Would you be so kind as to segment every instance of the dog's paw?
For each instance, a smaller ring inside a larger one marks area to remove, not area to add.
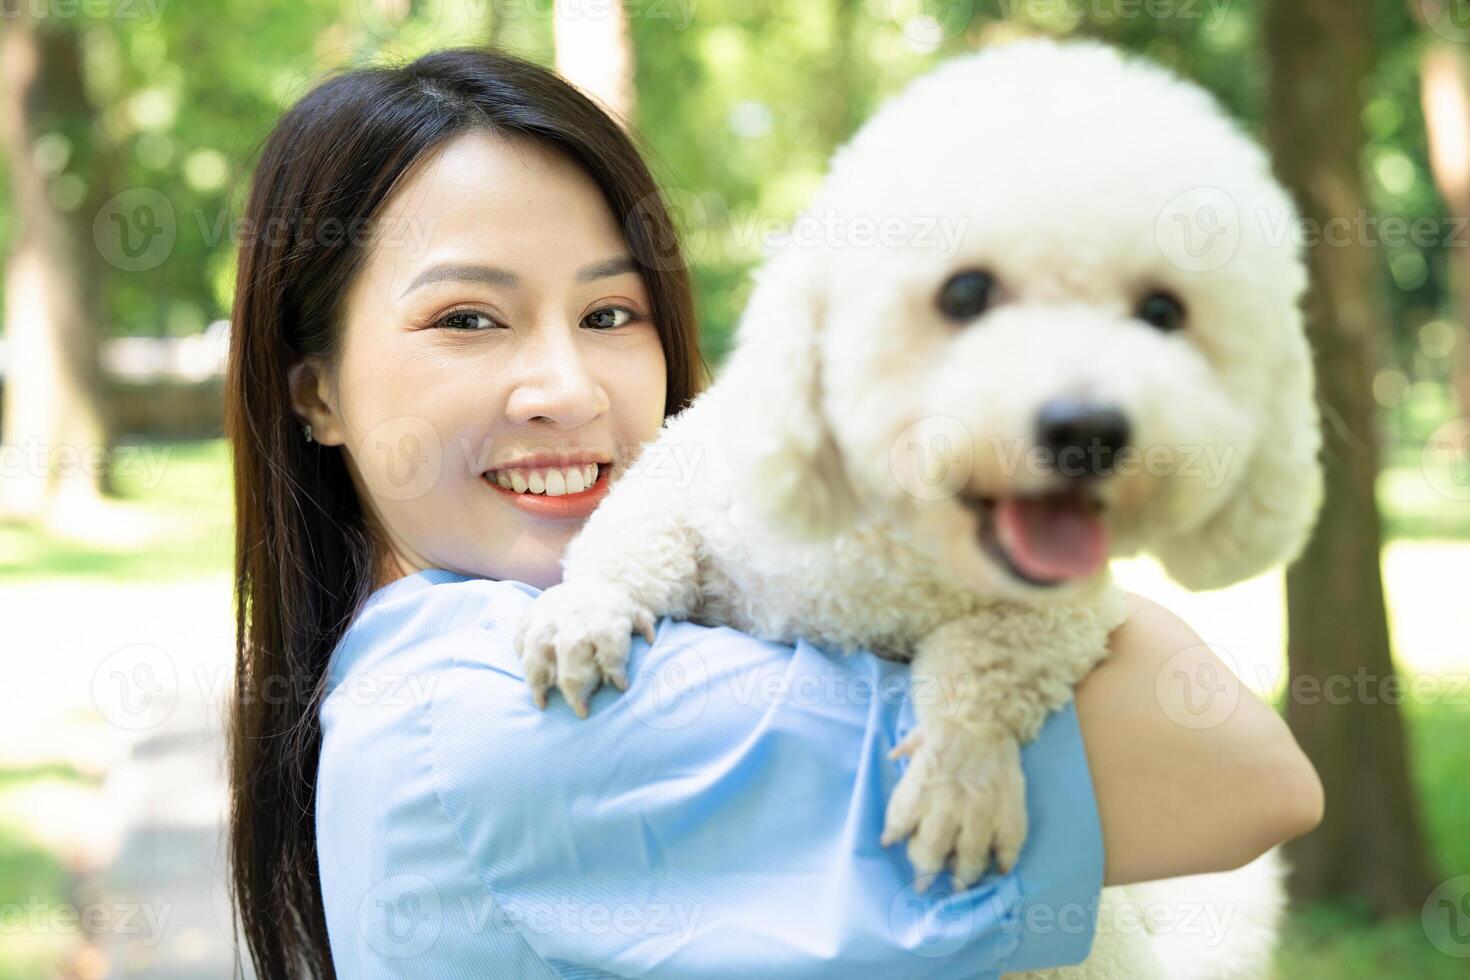
[[[587,699],[605,681],[625,691],[627,682],[624,670],[632,632],[636,629],[652,644],[656,632],[653,611],[637,603],[620,588],[563,583],[547,590],[533,602],[518,625],[515,647],[525,669],[527,683],[537,707],[545,708],[548,690],[555,685],[580,717],[588,716]]]
[[[909,763],[888,804],[882,842],[885,846],[908,837],[909,861],[922,876],[933,875],[951,863],[954,875],[965,888],[980,878],[989,864],[993,852],[998,869],[1004,873],[1014,865],[1027,833],[1024,778],[1018,741],[1008,736],[981,741],[963,729],[926,731],[916,728],[893,750],[892,757],[910,756]]]

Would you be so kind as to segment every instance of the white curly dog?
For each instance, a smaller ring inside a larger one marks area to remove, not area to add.
[[[887,103],[833,159],[827,180],[803,218],[825,232],[776,251],[759,273],[730,360],[716,383],[668,425],[639,462],[676,452],[698,461],[692,485],[676,485],[653,466],[631,467],[566,552],[563,583],[544,592],[522,622],[517,644],[539,701],[553,684],[584,714],[586,696],[603,681],[622,686],[630,633],[665,615],[732,626],[770,640],[812,642],[912,661],[918,729],[896,752],[910,757],[887,809],[884,843],[907,838],[909,858],[920,875],[950,867],[962,883],[1013,864],[1027,831],[1020,749],[1101,657],[1124,611],[1107,559],[1147,549],[1189,588],[1221,587],[1294,557],[1308,536],[1321,495],[1318,418],[1299,304],[1307,277],[1290,233],[1295,212],[1262,153],[1200,88],[1099,44],[1026,41],[950,61]],[[1232,934],[1205,950],[1195,937],[1101,928],[1088,963],[1052,975],[1242,977],[1265,971],[1281,901],[1277,866],[1265,860],[1234,874],[1106,891],[1104,923],[1125,903],[1207,901],[1235,910]],[[943,217],[961,232],[947,245],[932,233]]]

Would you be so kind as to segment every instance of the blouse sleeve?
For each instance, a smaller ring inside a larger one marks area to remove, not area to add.
[[[648,978],[851,977],[971,978],[1078,963],[1090,949],[1103,867],[1100,824],[1077,720],[1071,706],[1051,716],[1039,737],[1023,749],[1031,832],[1015,869],[958,891],[944,875],[921,892],[902,845],[879,846],[885,804],[906,763],[886,756],[914,723],[906,667],[863,653],[843,657],[809,645],[769,644],[732,630],[664,620],[652,645],[635,639],[628,664],[628,691],[600,690],[583,721],[557,696],[543,713],[531,704],[511,642],[517,616],[536,593],[528,587],[466,581],[429,602],[470,603],[474,610],[419,616],[424,623],[465,623],[426,643],[446,645],[415,725],[425,741],[424,773],[453,837],[503,920],[555,976]],[[432,849],[401,827],[399,847]]]

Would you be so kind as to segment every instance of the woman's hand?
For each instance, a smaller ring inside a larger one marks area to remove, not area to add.
[[[1274,846],[1314,829],[1323,818],[1323,791],[1316,772],[1277,713],[1248,690],[1187,624],[1155,602],[1130,594],[1128,620],[1111,636],[1111,655],[1078,686],[1076,702],[1102,823],[1108,886],[1240,867]]]

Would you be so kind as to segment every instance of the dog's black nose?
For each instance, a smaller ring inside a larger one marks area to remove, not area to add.
[[[1104,476],[1112,471],[1118,453],[1128,445],[1131,436],[1129,418],[1115,406],[1072,399],[1054,399],[1042,404],[1036,426],[1038,444],[1050,458],[1055,471],[1066,477]]]

